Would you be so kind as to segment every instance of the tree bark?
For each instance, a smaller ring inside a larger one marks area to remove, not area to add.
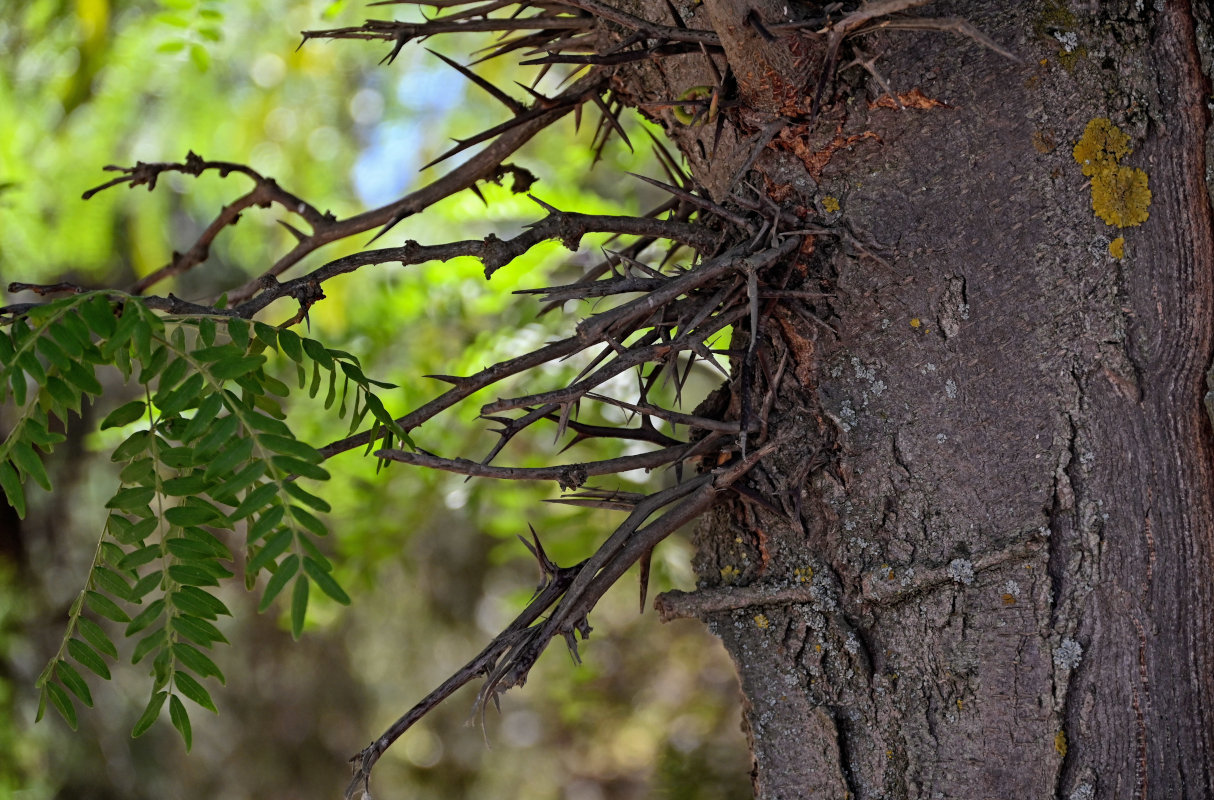
[[[658,106],[643,106],[670,131],[697,179],[720,202],[745,200],[785,214],[777,229],[824,225],[830,232],[760,279],[762,291],[786,293],[762,302],[751,375],[743,367],[714,402],[723,416],[760,415],[779,447],[699,525],[698,592],[662,598],[664,613],[705,618],[738,664],[759,798],[1214,798],[1214,435],[1202,402],[1212,351],[1214,260],[1209,177],[1210,18],[1201,4],[931,4],[923,14],[961,17],[1024,61],[1015,64],[970,37],[942,30],[881,30],[844,41],[815,119],[811,105],[830,39],[780,33],[781,4],[709,0],[680,10],[687,26],[717,29],[744,107],[725,110],[725,124],[686,125]],[[1103,117],[1130,136],[1120,163],[1147,172],[1151,196],[1146,223],[1117,229],[1096,216],[1090,183],[1072,152],[1090,121]],[[621,72],[616,91],[633,102],[661,102],[711,80],[705,54],[690,54]],[[669,4],[648,0],[630,11],[671,25]],[[868,56],[900,101],[890,99],[858,63]],[[732,347],[749,349],[751,331],[742,324]],[[744,185],[731,179],[757,153]]]

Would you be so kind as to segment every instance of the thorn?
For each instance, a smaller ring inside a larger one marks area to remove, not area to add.
[[[639,578],[640,584],[639,610],[642,615],[646,607],[646,602],[649,585],[653,548],[648,548],[640,559],[640,574]]]
[[[394,46],[390,53],[383,58],[379,63],[380,65],[393,63],[403,48],[409,42],[409,36],[402,35],[398,37]]]
[[[563,212],[551,205],[541,200],[532,194],[528,192],[527,197],[539,205],[553,215],[561,215]]]
[[[426,50],[437,57],[445,63],[458,71],[462,75],[495,98],[504,105],[513,113],[517,115],[528,111],[527,107],[502,91],[488,81],[451,59],[427,47]]]
[[[423,377],[435,379],[458,386],[460,386],[465,383],[466,379],[462,377],[442,374],[428,374],[423,376]],[[495,418],[490,417],[489,419],[494,420]]]
[[[290,224],[283,220],[278,220],[278,223],[288,230],[297,240],[301,242],[308,238],[304,233]]]

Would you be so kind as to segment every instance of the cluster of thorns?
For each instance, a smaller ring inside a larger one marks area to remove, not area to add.
[[[161,174],[239,173],[253,180],[253,189],[222,208],[190,248],[130,288],[136,294],[205,262],[215,238],[248,208],[278,206],[301,222],[279,221],[294,237],[295,245],[257,278],[229,292],[223,309],[174,297],[147,296],[148,305],[171,314],[252,317],[280,298],[294,298],[299,311],[283,325],[301,323],[331,277],[387,262],[408,265],[472,255],[483,262],[487,277],[542,241],[556,239],[575,251],[588,233],[631,238],[574,283],[527,291],[541,295],[547,311],[572,301],[630,297],[581,321],[572,335],[465,377],[436,376],[452,387],[397,421],[408,432],[487,386],[584,353],[588,363],[570,384],[548,391],[494,400],[480,414],[500,425],[497,443],[482,461],[444,458],[424,450],[380,449],[379,458],[480,477],[558,481],[568,503],[624,511],[627,517],[591,556],[569,567],[553,563],[534,534],[525,543],[542,568],[543,579],[529,605],[487,647],[356,756],[347,798],[368,790],[371,768],[390,745],[435,706],[471,680],[485,678],[477,703],[482,708],[511,686],[521,685],[548,642],[561,636],[576,655],[576,637],[589,634],[589,611],[634,563],[642,563],[642,604],[652,548],[681,526],[700,515],[774,447],[765,422],[785,365],[762,365],[766,396],[757,392],[756,356],[761,304],[804,293],[784,288],[777,277],[810,236],[851,236],[846,231],[816,227],[763,202],[735,197],[737,211],[709,200],[656,138],[654,151],[670,182],[640,178],[670,194],[669,199],[639,218],[563,212],[535,198],[547,215],[515,237],[371,249],[333,260],[298,278],[278,278],[325,244],[373,230],[383,231],[456,192],[512,177],[515,191],[526,191],[535,178],[505,160],[536,134],[590,102],[602,113],[593,143],[597,158],[612,132],[631,145],[619,118],[625,104],[612,93],[610,79],[621,65],[691,53],[720,54],[721,42],[713,30],[688,28],[669,0],[670,25],[640,19],[597,0],[425,0],[442,13],[424,22],[370,21],[360,27],[304,33],[304,40],[330,37],[392,41],[389,63],[409,41],[455,32],[491,32],[503,35],[481,60],[519,52],[541,68],[525,104],[444,55],[440,58],[508,108],[511,118],[455,145],[432,164],[479,145],[486,146],[442,177],[388,205],[343,219],[320,210],[247,166],[189,155],[182,163],[138,163],[132,167],[106,167],[121,174],[84,197],[119,184],[154,188]],[[964,20],[890,16],[927,0],[884,0],[847,11],[840,2],[818,10],[820,16],[793,21],[745,19],[764,38],[792,28],[826,41],[810,114],[815,113],[845,37],[881,28],[951,29],[999,49]],[[607,460],[534,468],[498,466],[492,462],[517,434],[546,419],[578,439],[599,438],[646,442],[657,449]],[[648,398],[659,379],[672,379],[677,394],[699,360],[737,382],[741,403],[736,420],[722,420],[663,407]],[[731,81],[709,58],[717,82],[706,97],[671,98],[667,107],[681,107],[694,125],[712,115],[719,129],[733,104]],[[585,487],[593,477],[673,466],[676,484],[647,495]],[[621,408],[640,420],[639,427],[583,424],[574,415],[580,404],[593,402]],[[597,391],[610,380],[633,369],[640,373],[639,393],[627,401]],[[534,88],[554,65],[573,65],[557,93],[545,96]],[[326,456],[376,444],[370,431],[322,447]],[[749,333],[741,350],[713,350],[712,343],[733,326]],[[744,173],[777,130],[769,127],[755,135],[755,151],[740,172]],[[686,247],[697,255],[690,267],[672,266],[672,255]],[[686,441],[659,430],[654,420],[689,430]],[[670,245],[657,267],[646,255],[659,242]],[[719,363],[718,354],[735,361],[734,375]],[[66,289],[13,284],[12,289]],[[19,313],[29,306],[10,306],[5,313]]]

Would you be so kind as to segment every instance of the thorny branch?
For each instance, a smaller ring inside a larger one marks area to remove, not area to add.
[[[85,198],[117,185],[154,187],[164,173],[244,175],[254,187],[221,209],[192,245],[130,288],[136,294],[206,263],[216,238],[250,208],[280,207],[296,221],[280,220],[296,243],[256,278],[230,290],[228,307],[189,302],[171,295],[145,297],[148,306],[174,315],[254,317],[282,298],[298,302],[297,324],[324,295],[324,282],[367,266],[387,264],[414,265],[472,255],[482,261],[487,278],[543,241],[556,239],[575,252],[589,233],[629,238],[574,283],[523,290],[541,296],[545,311],[572,301],[598,300],[608,307],[581,320],[572,335],[464,376],[431,376],[452,386],[396,421],[409,432],[475,393],[553,362],[584,356],[582,372],[566,385],[485,403],[480,414],[499,425],[497,443],[481,463],[420,450],[380,449],[378,458],[461,474],[511,480],[554,480],[565,490],[578,489],[591,477],[672,465],[676,485],[647,495],[592,487],[553,501],[625,512],[627,516],[586,561],[565,568],[549,560],[537,536],[525,544],[539,563],[544,578],[530,604],[484,650],[411,709],[352,760],[355,773],[345,796],[368,792],[371,769],[390,745],[434,707],[472,679],[486,679],[477,701],[481,708],[511,686],[521,685],[547,644],[559,635],[577,655],[576,637],[590,634],[588,615],[605,592],[675,530],[701,514],[781,442],[783,433],[768,431],[775,391],[787,366],[787,353],[773,372],[758,344],[763,319],[778,303],[832,332],[806,305],[831,296],[785,285],[792,258],[811,239],[829,236],[868,257],[880,260],[846,225],[824,226],[741,191],[747,172],[791,117],[738,122],[735,79],[716,68],[723,43],[716,30],[691,28],[671,4],[672,25],[646,20],[599,0],[392,0],[374,5],[430,5],[440,16],[418,23],[372,20],[361,26],[303,33],[303,43],[315,38],[372,40],[392,43],[384,62],[391,63],[407,43],[444,33],[489,32],[502,34],[480,60],[519,51],[545,73],[554,64],[575,64],[564,89],[550,96],[519,83],[530,99],[524,103],[446,56],[434,54],[509,110],[510,118],[457,143],[433,164],[481,144],[484,148],[429,184],[389,204],[343,219],[318,209],[246,165],[202,159],[191,151],[183,162],[106,167],[120,176],[85,193]],[[533,197],[548,215],[509,240],[496,237],[425,245],[412,241],[337,258],[288,281],[278,277],[329,243],[378,229],[377,237],[402,220],[466,188],[482,196],[476,184],[514,175],[516,192],[527,192],[535,176],[505,160],[545,128],[589,104],[601,113],[593,144],[597,159],[613,132],[632,147],[619,116],[625,105],[611,83],[623,64],[689,53],[708,59],[715,88],[712,100],[682,100],[659,105],[697,107],[697,119],[716,112],[718,136],[726,115],[750,137],[750,153],[736,174],[731,195],[719,203],[706,197],[656,137],[656,152],[670,183],[637,176],[671,197],[644,217],[590,215],[558,210]],[[962,18],[916,19],[899,15],[927,0],[878,0],[832,19],[837,4],[813,18],[797,7],[786,21],[748,19],[764,37],[787,32],[819,42],[822,54],[809,117],[816,117],[846,38],[883,29],[926,29],[956,32],[1014,59]],[[557,422],[558,438],[571,429],[575,439],[610,438],[655,444],[653,451],[595,461],[531,468],[491,465],[515,435],[543,420]],[[739,410],[689,413],[658,405],[648,396],[661,379],[673,382],[676,399],[697,360],[719,370],[732,382]],[[738,596],[668,594],[660,601],[664,617],[709,613]],[[579,408],[598,404],[640,417],[640,427],[597,425],[572,418]],[[331,443],[321,450],[326,457],[377,442],[382,434],[374,428]],[[635,369],[638,389],[628,400],[607,395],[603,384]],[[742,328],[745,346],[727,351],[713,348],[714,338],[731,325]],[[804,586],[757,593],[752,601],[802,599]],[[77,286],[12,284],[10,291],[82,291]],[[656,267],[644,255],[658,241],[671,245]],[[18,317],[38,304],[26,303],[0,308],[0,317]],[[686,442],[658,428],[654,421],[687,427]],[[667,264],[674,254],[690,250],[695,256],[685,265]],[[719,364],[717,354],[733,359],[732,372]],[[755,420],[751,405],[766,392]],[[890,590],[865,586],[866,595]]]

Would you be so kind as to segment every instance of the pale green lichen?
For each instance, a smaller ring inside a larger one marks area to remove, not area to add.
[[[1122,228],[1140,225],[1148,219],[1151,196],[1146,173],[1140,169],[1121,165],[1120,161],[1131,153],[1130,138],[1107,118],[1095,118],[1088,123],[1080,139],[1073,148],[1072,155],[1086,176],[1091,177],[1091,200],[1094,213],[1107,224]],[[1110,250],[1115,257],[1122,257]]]

